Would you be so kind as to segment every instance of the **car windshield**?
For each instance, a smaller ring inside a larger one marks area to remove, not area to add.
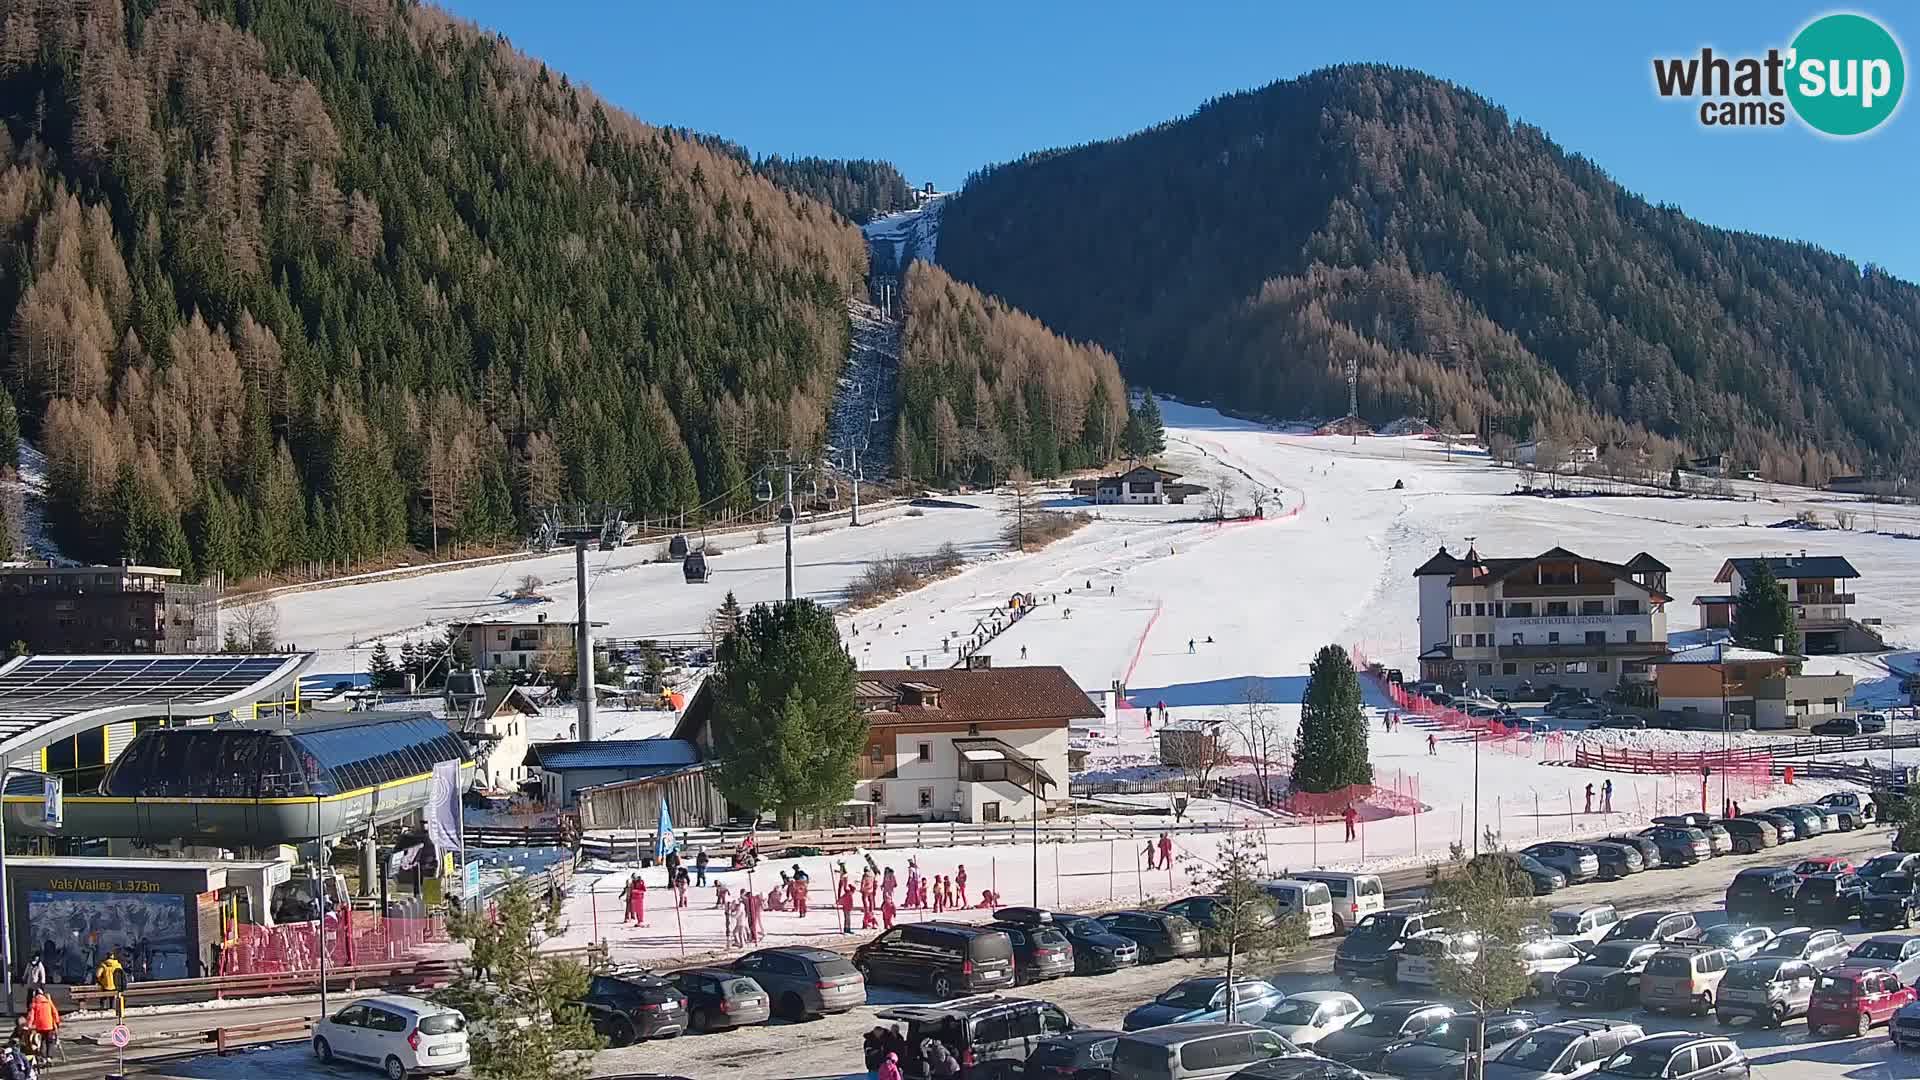
[[[1902,854],[1887,854],[1874,857],[1863,866],[1862,872],[1871,875],[1889,874],[1902,868],[1906,856]]]
[[[1807,880],[1800,886],[1800,891],[1809,896],[1823,898],[1834,896],[1837,888],[1836,879],[1815,877]]]
[[[1704,941],[1709,944],[1722,947],[1731,947],[1747,932],[1748,928],[1740,925],[1724,924],[1707,929],[1704,934]]]
[[[1029,932],[1030,940],[1036,945],[1047,948],[1057,948],[1069,944],[1065,936],[1060,931],[1051,929],[1039,929]]]
[[[1556,913],[1550,916],[1550,925],[1554,934],[1576,934],[1581,932],[1581,915],[1577,913],[1567,914]]]
[[[1528,1034],[1504,1049],[1494,1060],[1516,1069],[1533,1070],[1544,1072],[1550,1069],[1569,1045],[1574,1041],[1575,1036],[1565,1031],[1539,1030]]]
[[[1321,1008],[1321,1003],[1312,1000],[1290,999],[1281,1002],[1268,1011],[1264,1019],[1264,1023],[1284,1025],[1310,1025]]]
[[[1850,956],[1871,959],[1900,960],[1903,947],[1901,942],[1869,940],[1853,949]]]
[[[1375,935],[1387,937],[1397,937],[1401,935],[1407,921],[1405,916],[1386,913],[1376,913],[1365,918],[1355,928],[1353,933],[1357,935]]]
[[[1775,979],[1783,965],[1779,962],[1767,962],[1765,963],[1741,963],[1730,967],[1723,981],[1726,986],[1747,989],[1756,989],[1765,987]]]
[[[1465,1050],[1476,1036],[1480,1026],[1478,1020],[1457,1018],[1442,1023],[1429,1031],[1419,1039],[1422,1044],[1456,1050]]]
[[[1810,941],[1811,933],[1803,931],[1784,934],[1774,939],[1763,951],[1767,954],[1800,958]]]
[[[1220,985],[1217,981],[1179,983],[1155,999],[1159,1004],[1189,1008],[1200,1008],[1209,1005]]]
[[[1626,967],[1630,962],[1634,954],[1642,945],[1637,944],[1601,944],[1590,951],[1585,962],[1604,967]]]
[[[1869,889],[1874,893],[1885,894],[1900,894],[1912,891],[1912,880],[1908,875],[1895,873],[1882,875],[1871,879],[1868,884]]]
[[[1611,1076],[1654,1079],[1664,1076],[1672,1049],[1663,1043],[1650,1046],[1629,1046],[1608,1062],[1605,1072]]]
[[[1408,1015],[1401,1012],[1380,1013],[1370,1011],[1362,1014],[1346,1029],[1360,1034],[1374,1036],[1393,1035],[1398,1034]]]
[[[1824,872],[1828,869],[1830,864],[1823,860],[1805,860],[1793,869],[1798,874],[1810,875]]]

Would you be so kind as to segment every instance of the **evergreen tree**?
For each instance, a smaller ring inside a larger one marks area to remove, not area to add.
[[[1484,1015],[1505,1008],[1533,992],[1532,981],[1520,956],[1520,949],[1531,939],[1544,914],[1532,900],[1531,880],[1518,870],[1511,854],[1503,851],[1479,855],[1461,867],[1442,867],[1430,893],[1437,908],[1460,912],[1460,926],[1472,929],[1479,937],[1479,950],[1467,961],[1448,956],[1439,968],[1439,987]],[[1484,1030],[1475,1030],[1469,1043],[1464,1076],[1476,1080],[1483,1075],[1480,1066],[1485,1051]]]
[[[404,686],[404,676],[411,676],[418,680],[420,676],[420,652],[409,638],[403,641],[400,650],[398,675],[402,676],[399,680],[400,684]]]
[[[20,433],[19,420],[11,392],[4,388],[0,388],[0,471],[18,468],[19,460]]]
[[[1669,479],[1669,484],[1672,489],[1676,491],[1681,490],[1683,483],[1681,470],[1679,462],[1677,460],[1672,467]]]
[[[1155,395],[1149,390],[1143,396],[1139,411],[1141,419],[1141,457],[1152,457],[1164,453],[1166,448],[1164,424]]]
[[[721,645],[710,685],[714,698],[711,726],[715,747],[714,784],[730,801],[754,811],[772,810],[788,821],[795,812],[837,804],[851,797],[857,776],[857,761],[866,744],[867,724],[853,703],[854,666],[843,649],[832,613],[805,599],[750,608]]]
[[[1327,645],[1318,651],[1310,667],[1309,679],[1304,695],[1292,776],[1294,788],[1307,792],[1322,793],[1372,781],[1367,728],[1362,711],[1361,688],[1350,658],[1340,645]]]
[[[169,513],[160,516],[158,540],[154,549],[159,565],[181,569],[183,580],[198,580],[198,575],[191,547],[184,528],[178,515]]]
[[[458,1009],[468,1019],[473,1074],[477,1080],[585,1080],[591,1071],[592,1053],[605,1045],[578,1000],[587,992],[589,971],[581,959],[544,955],[542,944],[563,932],[559,900],[537,895],[523,876],[510,881],[486,906],[449,902],[446,912],[449,937],[466,945],[468,975],[434,996],[435,1000]]]
[[[1247,971],[1246,965],[1271,966],[1280,956],[1306,942],[1308,929],[1304,915],[1295,914],[1277,918],[1272,899],[1264,887],[1274,875],[1268,870],[1264,844],[1250,832],[1220,840],[1215,858],[1209,862],[1187,859],[1187,871],[1196,891],[1214,897],[1212,921],[1202,927],[1203,943],[1208,953],[1224,957],[1226,984],[1234,985],[1236,968]]]
[[[1732,639],[1735,645],[1758,650],[1797,653],[1800,640],[1793,607],[1785,587],[1775,576],[1769,561],[1763,558],[1754,561],[1752,574],[1743,574],[1743,588],[1736,601],[1732,622]]]
[[[396,689],[399,684],[398,674],[391,656],[384,641],[376,642],[370,656],[369,663],[370,684],[373,689],[380,690]]]
[[[157,561],[163,539],[163,524],[151,493],[141,481],[130,464],[121,468],[112,493],[113,515],[119,526],[118,552],[121,558],[136,564],[146,564]]]

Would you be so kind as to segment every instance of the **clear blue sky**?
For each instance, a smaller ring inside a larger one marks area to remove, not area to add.
[[[689,127],[730,138],[757,154],[884,158],[911,180],[955,189],[973,169],[1034,150],[1123,134],[1189,112],[1208,98],[1341,62],[1372,61],[1412,67],[1468,86],[1602,166],[1628,188],[1710,223],[1809,241],[1920,282],[1920,107],[1910,100],[1873,135],[1849,141],[1825,139],[1800,127],[1712,130],[1700,126],[1693,106],[1655,97],[1650,58],[1694,54],[1704,44],[1731,55],[1787,45],[1800,24],[1835,7],[1717,2],[1656,5],[1221,2],[1195,4],[978,0],[958,5],[836,0],[821,4],[485,0],[440,0],[649,122]],[[1920,59],[1920,9],[1880,0],[1845,7],[1877,18],[1900,38],[1910,67]]]

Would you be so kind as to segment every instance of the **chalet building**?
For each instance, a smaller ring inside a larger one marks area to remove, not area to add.
[[[1523,680],[1538,688],[1560,687],[1602,691],[1627,680],[1651,680],[1650,662],[1667,656],[1667,566],[1643,551],[1623,564],[1588,558],[1558,546],[1534,557],[1483,559],[1472,546],[1459,558],[1443,547],[1416,570],[1421,678],[1484,690],[1516,688]]]
[[[1738,597],[1744,592],[1747,580],[1764,561],[1789,595],[1802,640],[1801,647],[1810,655],[1878,651],[1887,648],[1880,636],[1852,614],[1859,598],[1848,583],[1862,576],[1843,556],[1810,556],[1803,550],[1797,555],[1726,560],[1714,580],[1727,587],[1724,591],[1694,597],[1694,603],[1700,610],[1701,626],[1711,628],[1731,628]]]
[[[1186,496],[1204,489],[1191,485],[1176,484],[1181,474],[1144,465],[1139,465],[1121,474],[1094,478],[1083,478],[1072,481],[1071,490],[1076,497],[1087,498],[1100,505],[1159,504],[1183,502]]]
[[[1583,465],[1595,463],[1599,458],[1599,448],[1591,442],[1573,442],[1575,443],[1557,445],[1560,466],[1576,470]],[[1512,459],[1517,464],[1536,464],[1539,460],[1541,443],[1536,440],[1516,444],[1513,448]],[[1557,446],[1549,443],[1550,448]]]
[[[568,654],[576,647],[578,621],[548,621],[543,613],[531,621],[505,618],[478,619],[466,625],[462,634],[475,668],[484,671],[500,668],[528,670],[538,667],[543,655]],[[597,628],[607,626],[606,621],[594,620],[592,625]]]
[[[1807,726],[1844,713],[1855,685],[1851,675],[1799,675],[1802,656],[1750,649],[1719,642],[1679,650],[1655,664],[1655,682],[1660,712],[1720,719],[1734,728],[1780,729]]]
[[[30,652],[44,654],[211,654],[221,651],[220,580],[198,585],[183,583],[180,569],[132,564],[65,566],[36,563],[0,567],[0,632],[6,642],[25,641]]]

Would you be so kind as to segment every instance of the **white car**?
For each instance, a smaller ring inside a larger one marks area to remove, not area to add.
[[[1326,1035],[1344,1028],[1363,1012],[1363,1007],[1352,994],[1334,991],[1310,991],[1290,995],[1272,1007],[1265,1016],[1254,1022],[1302,1048],[1310,1048]]]
[[[1442,965],[1448,962],[1469,964],[1479,955],[1479,937],[1472,933],[1443,934],[1433,933],[1408,941],[1403,947],[1395,973],[1395,981],[1403,985],[1432,987],[1438,984]]]
[[[324,1064],[336,1059],[381,1069],[390,1080],[403,1080],[411,1074],[453,1072],[470,1064],[466,1018],[458,1011],[417,997],[393,995],[368,998],[349,1005],[314,1024],[312,1046],[316,1057]]]
[[[1551,938],[1544,938],[1528,942],[1518,948],[1518,957],[1536,994],[1550,994],[1556,976],[1584,960],[1584,954],[1572,942]]]

